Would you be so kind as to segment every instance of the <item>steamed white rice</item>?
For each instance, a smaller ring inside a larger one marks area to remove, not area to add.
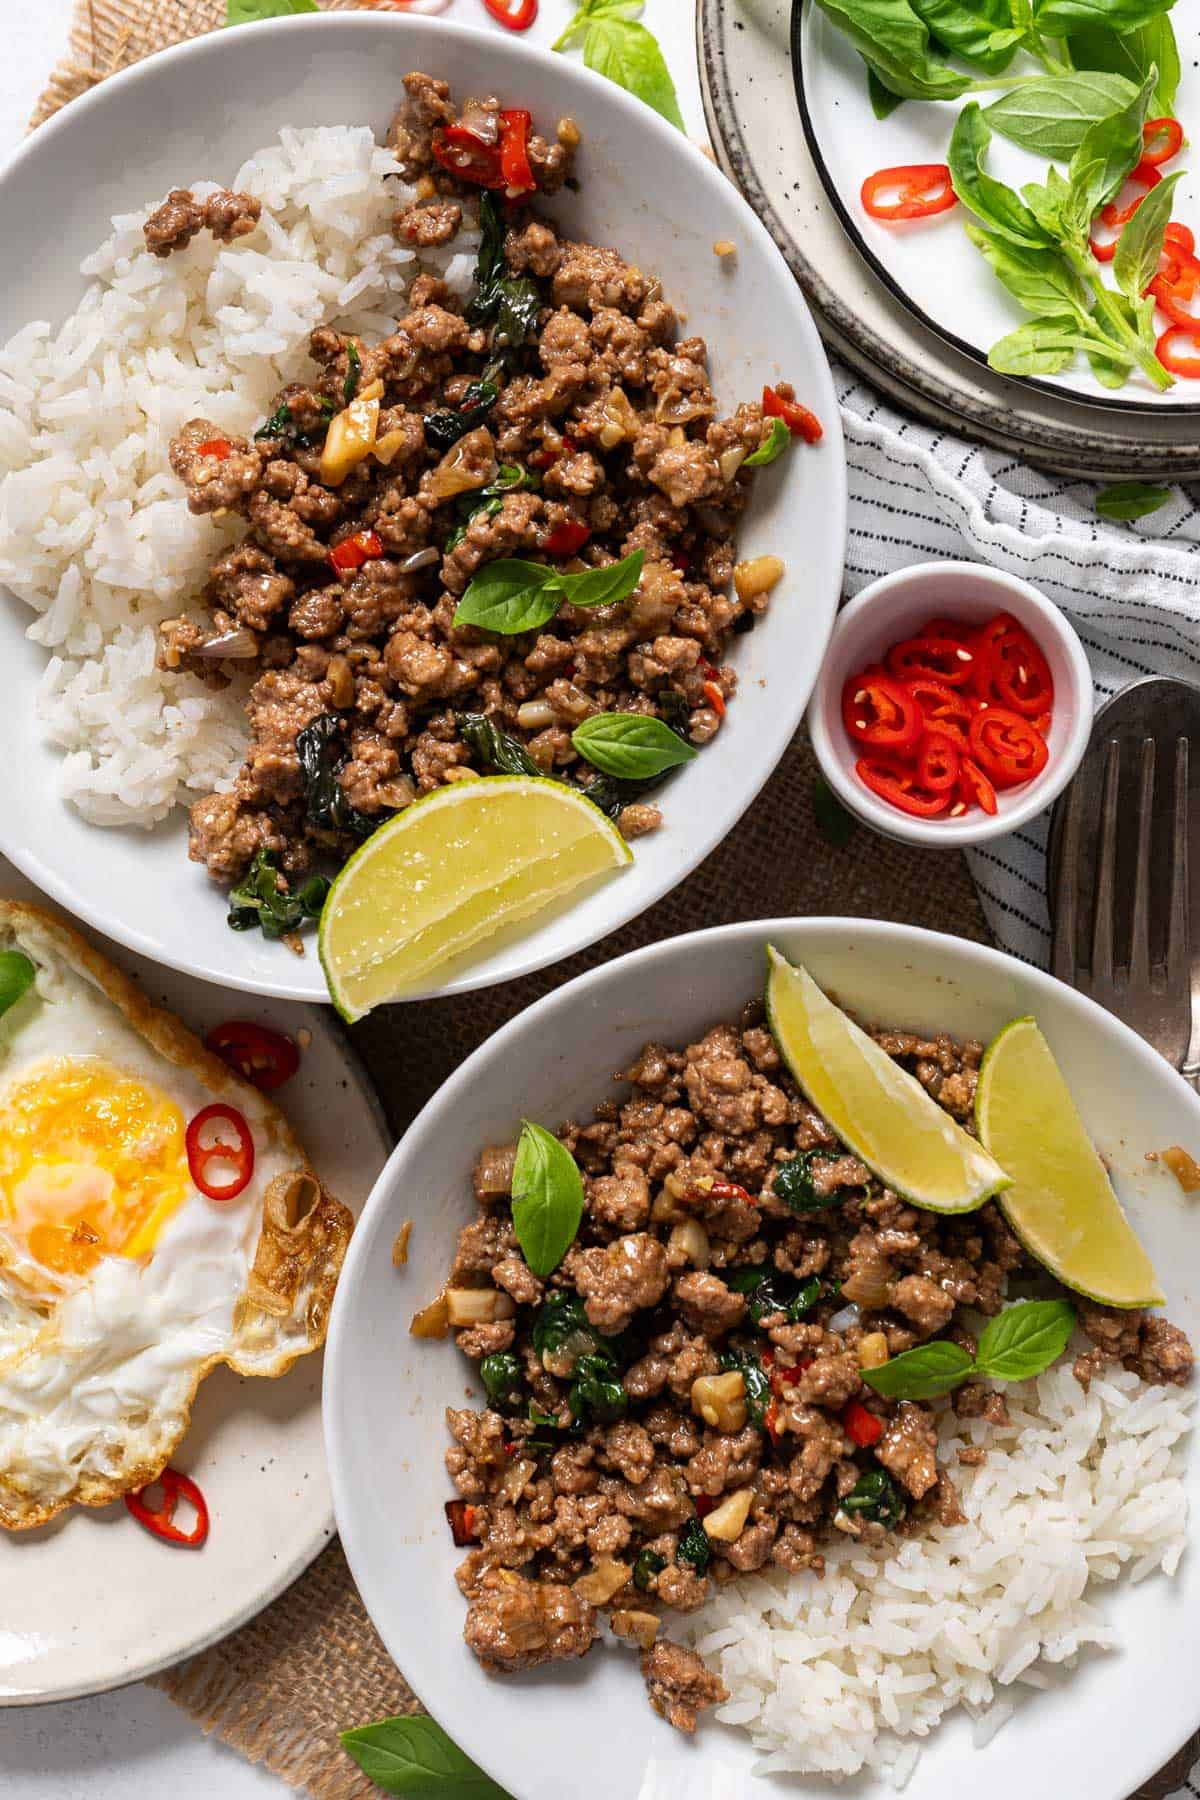
[[[194,607],[213,560],[237,535],[236,524],[191,516],[168,462],[169,439],[189,418],[204,415],[230,435],[254,432],[281,385],[312,375],[306,347],[313,328],[331,323],[374,340],[392,330],[417,261],[390,233],[391,214],[412,195],[395,177],[396,163],[364,126],[289,130],[247,162],[231,183],[264,202],[259,229],[228,247],[202,232],[187,249],[161,260],[146,252],[141,227],[160,195],[139,212],[114,218],[112,236],[81,267],[90,284],[78,311],[56,330],[43,320],[24,327],[0,352],[0,581],[36,612],[27,634],[50,652],[35,702],[46,738],[62,749],[61,793],[94,823],[153,825],[181,800],[230,785],[241,763],[246,728],[237,688],[216,694],[191,676],[168,675],[155,669],[156,624]],[[464,230],[448,251],[421,257],[463,295],[471,288],[476,237]],[[201,198],[216,184],[193,182]]]
[[[1188,1511],[1181,1456],[1193,1397],[1182,1389],[1151,1386],[1119,1368],[1094,1379],[1085,1394],[1066,1360],[1033,1381],[1005,1389],[1012,1424],[1000,1428],[941,1412],[939,1457],[959,1488],[968,1524],[929,1531],[872,1552],[848,1540],[830,1547],[824,1580],[772,1571],[731,1582],[699,1613],[671,1625],[726,1682],[731,1696],[716,1717],[748,1730],[761,1756],[756,1771],[850,1775],[866,1766],[901,1787],[911,1774],[923,1739],[959,1704],[976,1719],[976,1743],[983,1744],[1009,1719],[1020,1692],[1049,1685],[1052,1665],[1071,1664],[1083,1649],[1111,1650],[1119,1637],[1095,1601],[1097,1584],[1175,1571],[1185,1548]],[[975,1469],[957,1463],[957,1450],[968,1443],[986,1447],[988,1459]]]

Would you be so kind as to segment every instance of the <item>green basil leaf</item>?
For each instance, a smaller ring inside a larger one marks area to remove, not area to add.
[[[638,549],[623,559],[602,568],[590,569],[574,574],[567,574],[552,570],[546,572],[552,577],[561,600],[576,607],[588,608],[615,603],[628,597],[637,587],[640,581],[645,559],[645,551]]]
[[[571,1154],[549,1131],[525,1120],[519,1140],[512,1181],[512,1213],[514,1229],[526,1261],[533,1273],[543,1280],[555,1270],[575,1238],[583,1211],[584,1197],[581,1174]]]
[[[434,1800],[509,1800],[509,1795],[458,1749],[442,1729],[428,1715],[418,1714],[406,1717],[398,1716],[342,1733],[341,1744],[370,1780],[385,1793]]]
[[[1073,31],[1066,43],[1077,70],[1097,70],[1122,76],[1138,89],[1152,68],[1157,68],[1157,85],[1151,105],[1154,116],[1173,115],[1181,73],[1179,52],[1171,19],[1164,14],[1130,30],[1118,31],[1105,24],[1091,25]]]
[[[1141,88],[1124,107],[1090,125],[1071,161],[1068,176],[1079,216],[1090,219],[1095,211],[1114,197],[1131,171],[1141,159],[1144,147],[1143,130],[1156,79],[1153,69],[1147,76]]]
[[[15,950],[0,951],[0,1017],[9,1010],[31,987],[36,977],[36,965],[27,955]]]
[[[812,803],[814,816],[818,829],[826,842],[836,849],[844,849],[855,835],[856,823],[853,817],[836,797],[822,776],[818,774],[814,777],[812,791]]]
[[[474,713],[458,714],[459,735],[486,768],[498,774],[542,777],[545,773],[529,754],[522,742],[504,731],[485,715]]]
[[[1166,227],[1170,219],[1175,188],[1182,176],[1182,171],[1168,176],[1148,193],[1121,232],[1113,260],[1113,273],[1119,288],[1136,307],[1140,306],[1146,289],[1156,274],[1163,247]]]
[[[950,141],[948,159],[952,182],[960,201],[994,233],[1017,245],[1038,248],[1049,246],[1055,241],[1014,190],[988,173],[983,166],[983,158],[992,135],[977,102],[971,102],[961,111]]]
[[[316,12],[320,10],[314,0],[227,0],[226,26],[231,26],[268,19]]]
[[[1097,496],[1094,508],[1099,516],[1116,521],[1135,521],[1158,510],[1172,498],[1172,490],[1135,481],[1106,486]]]
[[[1087,292],[1082,282],[1058,251],[1052,248],[1035,248],[1016,244],[973,225],[967,225],[967,234],[986,257],[1000,281],[1026,310],[1040,317],[1086,316]]]
[[[1171,9],[1176,0],[1037,0],[1035,7],[1035,25],[1038,31],[1053,37],[1062,37],[1081,27],[1102,25],[1119,32],[1142,26]]]
[[[685,127],[674,84],[657,40],[647,28],[613,9],[593,16],[584,42],[583,57],[587,67],[611,80],[641,100],[682,131]]]
[[[990,73],[997,73],[1007,67],[1023,34],[1011,29],[1011,14],[1007,0],[975,0],[969,5],[960,0],[911,0],[913,9],[942,47]]]
[[[553,51],[563,51],[585,35],[588,28],[595,19],[610,16],[625,19],[632,19],[640,16],[644,9],[643,0],[584,0],[564,30],[551,46]]]
[[[889,90],[904,99],[955,100],[970,88],[972,79],[931,54],[929,30],[907,0],[817,0],[823,12],[846,35]]]
[[[500,559],[484,566],[469,584],[457,607],[453,622],[455,626],[472,625],[504,635],[512,635],[540,628],[554,616],[563,598],[556,571],[544,565],[518,559]]]
[[[862,1379],[878,1393],[888,1398],[918,1400],[930,1399],[952,1391],[971,1373],[974,1365],[969,1354],[958,1345],[946,1340],[936,1340],[900,1354],[875,1369],[861,1369]]]
[[[749,467],[769,466],[790,446],[791,435],[787,427],[780,418],[772,418],[770,433],[757,449],[747,456],[742,466]]]
[[[1047,235],[1054,240],[1070,235],[1065,223],[1068,214],[1071,195],[1070,186],[1058,170],[1052,166],[1048,170],[1046,184],[1028,183],[1021,191],[1025,203]]]
[[[903,97],[892,92],[883,82],[875,69],[868,63],[866,64],[868,97],[875,117],[880,121],[886,120],[904,102]]]
[[[1078,351],[1091,352],[1095,347],[1094,340],[1084,337],[1072,319],[1037,319],[1028,322],[992,345],[988,355],[989,365],[998,372],[1014,376],[1040,376],[1057,374],[1070,365]]]
[[[1012,89],[985,109],[984,118],[995,132],[1044,157],[1065,162],[1075,153],[1091,125],[1131,103],[1143,83],[1134,84],[1118,74],[1083,71],[1060,77],[1049,76]]]
[[[661,720],[653,716],[617,712],[597,714],[585,720],[572,733],[572,744],[584,758],[605,773],[621,779],[643,780],[652,778],[695,758],[697,751]]]
[[[976,1360],[977,1372],[993,1379],[1017,1381],[1039,1374],[1062,1354],[1075,1326],[1075,1309],[1068,1301],[1026,1301],[1009,1307],[991,1320],[980,1337]]]

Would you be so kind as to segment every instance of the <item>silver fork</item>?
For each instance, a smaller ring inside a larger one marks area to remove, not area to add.
[[[1137,804],[1132,819],[1122,816],[1119,801],[1123,744],[1114,737],[1105,746],[1098,840],[1095,851],[1087,964],[1080,953],[1081,925],[1086,926],[1082,844],[1086,787],[1082,772],[1068,790],[1061,824],[1052,962],[1053,973],[1109,1010],[1152,1045],[1194,1085],[1200,1075],[1200,1058],[1193,1053],[1192,1006],[1188,921],[1188,739],[1175,739],[1169,810],[1169,878],[1165,883],[1153,881],[1151,844],[1157,770],[1157,745],[1151,736],[1123,747],[1137,756]],[[1117,945],[1118,882],[1128,880],[1131,851],[1133,894],[1127,961]],[[1152,961],[1152,943],[1160,950]]]

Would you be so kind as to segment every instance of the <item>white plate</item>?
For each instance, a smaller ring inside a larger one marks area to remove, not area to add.
[[[201,1386],[188,1434],[172,1463],[197,1479],[211,1510],[210,1539],[199,1553],[170,1550],[137,1526],[121,1502],[101,1509],[76,1508],[42,1529],[0,1535],[0,1706],[65,1699],[104,1690],[149,1675],[206,1647],[254,1616],[306,1568],[335,1532],[320,1424],[321,1355],[303,1358],[279,1380],[252,1380],[218,1369]],[[311,1008],[279,1008],[239,999],[100,943],[155,1003],[168,1005],[199,1033],[234,1015],[313,1035],[298,1073],[281,1095],[298,1135],[329,1188],[357,1214],[392,1142],[373,1089],[329,1013]],[[46,901],[0,861],[0,896]]]
[[[878,1019],[986,1038],[1013,1016],[1035,1013],[1062,1062],[1089,1127],[1167,1287],[1169,1315],[1195,1336],[1200,1319],[1195,1209],[1163,1167],[1144,1162],[1144,1151],[1178,1141],[1200,1151],[1200,1101],[1160,1058],[1109,1015],[1045,975],[991,949],[893,924],[844,919],[739,924],[654,945],[573,981],[519,1016],[470,1058],[410,1127],[369,1201],[345,1269],[331,1321],[325,1400],[329,1458],[339,1529],[357,1584],[388,1649],[433,1715],[494,1778],[522,1800],[560,1800],[564,1792],[602,1793],[605,1800],[785,1800],[844,1792],[859,1800],[888,1800],[894,1790],[866,1779],[835,1790],[826,1781],[753,1777],[749,1738],[708,1722],[689,1743],[651,1714],[632,1656],[597,1648],[582,1662],[500,1680],[486,1676],[461,1638],[465,1606],[453,1581],[456,1554],[443,1518],[446,1405],[463,1405],[468,1372],[453,1346],[409,1337],[409,1314],[441,1288],[459,1227],[475,1215],[469,1172],[480,1145],[510,1139],[522,1115],[553,1121],[588,1114],[647,1038],[679,1044],[761,991],[767,939],[804,962],[847,1003]],[[1055,1691],[1029,1696],[987,1754],[973,1752],[969,1720],[956,1717],[931,1740],[904,1795],[912,1800],[1122,1800],[1169,1758],[1200,1721],[1200,1557],[1191,1549],[1177,1577],[1100,1591],[1098,1605],[1120,1630],[1123,1652],[1088,1659]],[[416,1211],[411,1262],[401,1276],[390,1265],[391,1238],[403,1217]],[[1200,1487],[1200,1446],[1192,1435],[1187,1471],[1194,1504]],[[571,1770],[604,1772],[574,1786]]]
[[[873,220],[863,209],[859,192],[865,178],[882,167],[945,162],[954,122],[965,103],[904,102],[887,120],[877,121],[870,105],[865,68],[855,49],[813,0],[806,0],[793,42],[796,91],[809,144],[818,173],[853,245],[897,298],[953,346],[985,364],[990,345],[1029,319],[966,236],[963,223],[971,217],[960,204],[931,220],[896,226]],[[1195,383],[1182,379],[1162,395],[1136,370],[1121,390],[1106,390],[1081,356],[1058,377],[1022,378],[1022,384],[1080,396],[1093,404],[1126,410],[1173,408],[1194,414],[1200,411]],[[1200,11],[1178,5],[1172,12],[1183,70],[1175,112],[1184,121],[1200,117]],[[989,172],[1015,189],[1046,178],[1047,162],[996,134],[988,150]],[[1174,217],[1200,224],[1200,177],[1192,168],[1175,189]],[[1031,58],[1017,59],[1007,74],[1042,72]],[[1188,168],[1187,149],[1167,169]],[[984,107],[997,95],[974,95]]]
[[[108,216],[191,179],[232,177],[245,156],[287,124],[369,123],[382,132],[396,107],[403,72],[417,66],[448,76],[461,94],[492,89],[531,98],[545,119],[570,112],[584,129],[583,192],[557,205],[576,230],[619,245],[644,267],[661,271],[669,293],[687,307],[688,328],[709,340],[716,389],[725,404],[760,394],[763,383],[789,377],[826,426],[820,447],[798,449],[761,480],[738,542],[743,553],[777,552],[791,571],[760,627],[730,647],[743,686],[718,743],[670,783],[664,829],[636,845],[634,865],[573,905],[477,960],[439,991],[456,992],[509,979],[564,958],[634,917],[682,880],[726,836],[771,772],[801,720],[839,599],[845,526],[844,456],[833,386],[808,309],[770,239],[741,198],[687,139],[611,83],[506,34],[478,33],[426,19],[349,14],[244,27],[178,46],[102,84],[36,133],[0,179],[0,241],[6,246],[0,340],[31,317],[61,317],[82,291],[77,262],[106,235]],[[11,703],[0,711],[0,767],[23,771],[0,800],[0,845],[37,883],[99,929],[157,961],[254,992],[323,1001],[327,996],[317,960],[227,929],[223,896],[185,853],[183,818],[165,830],[116,832],[87,825],[56,797],[57,755],[40,740],[31,703],[45,654],[21,635],[30,615],[0,595],[0,649]],[[711,245],[723,237],[738,244],[737,258],[717,259]]]

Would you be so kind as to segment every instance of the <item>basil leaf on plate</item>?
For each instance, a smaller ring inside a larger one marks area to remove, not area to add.
[[[1175,188],[1181,178],[1182,171],[1168,176],[1150,191],[1121,231],[1113,259],[1113,274],[1121,291],[1136,307],[1140,306],[1150,282],[1156,274],[1163,247],[1166,227],[1170,219]]]
[[[1091,125],[1129,104],[1141,87],[1144,76],[1135,84],[1117,73],[1082,71],[1059,77],[1050,76],[1010,90],[985,108],[984,117],[991,129],[1028,150],[1052,160],[1069,161]]]
[[[1032,319],[993,344],[988,354],[989,366],[1001,373],[1016,376],[1041,376],[1058,374],[1072,362],[1077,351],[1092,352],[1095,347],[1094,340],[1082,336],[1075,319]]]
[[[1008,0],[973,0],[970,5],[961,0],[911,0],[913,9],[942,47],[989,73],[999,73],[1011,62],[1023,33],[1012,29],[1013,22]]]
[[[31,987],[36,977],[36,965],[27,955],[15,950],[0,951],[0,1017],[9,1010]]]
[[[1037,1375],[1057,1359],[1065,1349],[1075,1326],[1075,1309],[1068,1301],[1025,1301],[1007,1308],[991,1320],[980,1337],[975,1363],[977,1373],[994,1379],[1017,1381]]]
[[[1135,481],[1110,485],[1100,491],[1096,498],[1095,509],[1099,516],[1116,521],[1135,521],[1158,510],[1172,498],[1172,489]]]
[[[508,1794],[461,1752],[443,1730],[426,1714],[388,1718],[341,1734],[341,1744],[370,1780],[385,1793],[431,1800],[509,1800]]]
[[[975,1366],[970,1355],[961,1346],[946,1340],[936,1340],[895,1356],[877,1368],[860,1370],[862,1379],[878,1393],[888,1398],[918,1400],[930,1399],[950,1392],[962,1382]]]
[[[226,26],[230,26],[268,19],[316,12],[320,10],[314,0],[227,0]]]
[[[975,101],[965,107],[957,120],[948,151],[948,163],[955,192],[962,203],[993,232],[1016,245],[1038,248],[1049,246],[1055,241],[1016,192],[983,169],[983,158],[992,135],[981,109]]]
[[[1097,121],[1088,128],[1071,160],[1068,177],[1080,219],[1088,219],[1118,193],[1126,178],[1141,159],[1144,146],[1143,130],[1156,79],[1153,69],[1147,76],[1142,86],[1121,109]]]
[[[572,574],[551,570],[555,588],[561,601],[577,607],[588,608],[615,603],[628,597],[637,587],[641,577],[645,559],[645,551],[638,549],[619,561],[601,568],[591,569]]]
[[[456,626],[472,625],[504,635],[512,635],[540,628],[554,616],[563,598],[557,584],[557,572],[548,566],[518,559],[500,559],[484,566],[471,581],[458,604],[452,621]]]
[[[892,92],[884,83],[874,68],[868,62],[866,66],[868,95],[875,118],[880,121],[886,120],[904,102],[903,97]]]
[[[1119,32],[1142,26],[1170,10],[1176,0],[1036,0],[1034,21],[1037,31],[1053,37],[1062,37],[1081,27],[1101,25]]]
[[[527,1264],[535,1275],[544,1280],[558,1266],[576,1236],[583,1210],[584,1198],[581,1174],[571,1154],[550,1132],[532,1122],[524,1121],[520,1135],[512,1180],[512,1213],[514,1228]]]
[[[791,435],[788,428],[780,418],[772,418],[770,435],[753,452],[746,457],[742,467],[770,466],[791,444]]]
[[[929,30],[907,0],[817,0],[824,14],[846,35],[889,90],[905,99],[954,100],[971,88],[971,77],[954,69],[931,53]]]
[[[652,716],[618,712],[597,714],[585,720],[572,733],[572,744],[584,758],[605,773],[621,779],[643,780],[652,778],[695,758],[697,751],[661,720]]]
[[[1046,318],[1078,317],[1086,311],[1087,293],[1081,280],[1055,248],[1035,248],[1014,243],[973,225],[967,225],[967,234],[985,256],[1002,283],[1027,311]]]
[[[1157,68],[1157,85],[1151,105],[1154,116],[1173,114],[1181,72],[1181,63],[1173,26],[1169,16],[1163,14],[1138,27],[1119,32],[1106,25],[1089,25],[1072,32],[1067,41],[1067,47],[1077,70],[1103,71],[1122,76],[1138,88],[1152,68]]]
[[[613,81],[641,100],[679,129],[685,129],[675,87],[657,39],[644,25],[615,13],[599,16],[588,30],[583,52],[585,66]]]

